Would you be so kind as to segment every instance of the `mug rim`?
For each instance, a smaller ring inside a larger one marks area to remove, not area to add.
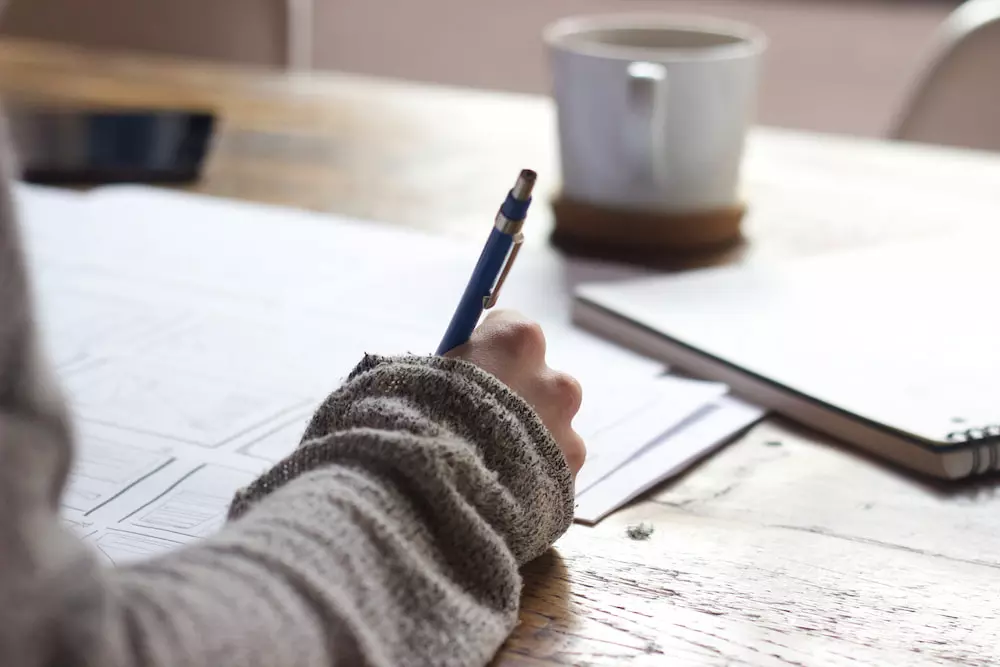
[[[767,39],[763,31],[749,24],[710,16],[661,13],[611,13],[567,16],[549,23],[543,30],[543,39],[550,48],[570,53],[624,61],[655,60],[659,57],[667,57],[672,61],[713,61],[740,58],[758,55],[767,48]],[[626,30],[630,29],[660,29],[703,33],[735,38],[733,43],[701,47],[679,48],[654,48],[624,45],[616,45],[584,40],[569,41],[571,37],[580,36],[601,30]]]

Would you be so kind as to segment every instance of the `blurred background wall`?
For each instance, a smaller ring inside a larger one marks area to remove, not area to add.
[[[705,14],[749,22],[764,30],[771,40],[762,81],[759,122],[789,128],[883,137],[918,69],[933,32],[959,2],[946,0],[509,0],[505,2],[486,0],[12,0],[0,26],[1,34],[48,39],[112,49],[138,50],[278,67],[306,66],[440,83],[535,93],[548,92],[548,72],[540,33],[545,23],[569,14],[621,11],[660,11],[681,14]]]

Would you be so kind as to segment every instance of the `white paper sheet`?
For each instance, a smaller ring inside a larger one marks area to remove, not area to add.
[[[725,395],[670,431],[608,476],[577,495],[576,520],[585,523],[594,523],[656,485],[680,473],[724,444],[735,434],[747,428],[763,416],[762,409]]]
[[[599,407],[577,418],[575,425],[586,438],[588,453],[586,464],[577,476],[576,493],[582,493],[600,481],[686,419],[726,393],[728,388],[724,384],[699,382],[673,377],[663,377],[640,395],[607,384],[596,384],[593,389],[599,395],[591,397]]]
[[[80,430],[80,455],[70,481],[63,513],[65,521],[113,564],[146,557],[209,534],[221,524],[232,493],[294,449],[312,412],[366,352],[423,354],[434,349],[476,259],[479,248],[414,233],[308,213],[134,187],[100,189],[86,196],[23,186],[17,190],[33,270],[44,343],[55,362]],[[619,270],[593,264],[575,264],[523,251],[501,297],[502,306],[516,308],[542,322],[547,333],[549,362],[574,374],[584,386],[584,403],[575,425],[589,444],[589,475],[600,479],[685,417],[715,399],[725,387],[662,375],[661,365],[568,326],[572,284],[589,275],[607,279]]]
[[[68,482],[62,502],[64,507],[87,515],[164,467],[174,460],[168,452],[135,448],[125,444],[98,438],[87,438],[77,449],[73,472]]]

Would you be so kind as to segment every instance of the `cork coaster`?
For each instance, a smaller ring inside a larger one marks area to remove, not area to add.
[[[567,251],[612,258],[656,258],[724,249],[742,242],[741,224],[746,212],[746,206],[742,204],[721,210],[675,214],[606,208],[557,196],[552,203],[555,222],[551,240],[554,245]]]

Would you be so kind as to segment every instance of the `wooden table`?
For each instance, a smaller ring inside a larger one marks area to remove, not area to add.
[[[778,419],[770,419],[690,473],[592,528],[575,526],[548,555],[527,567],[521,623],[495,662],[499,665],[635,665],[1000,664],[1000,498],[994,481],[948,486],[915,479]],[[23,42],[0,42],[0,90],[14,94],[96,103],[209,106],[225,121],[203,181],[195,191],[358,216],[478,239],[497,197],[520,166],[532,166],[542,173],[542,201],[559,188],[552,108],[545,99],[430,87],[341,76],[283,76],[174,61],[105,56]],[[694,263],[772,261],[1000,222],[1000,157],[760,129],[751,136],[745,168],[745,194],[751,208],[745,246],[723,256],[701,258]],[[535,205],[531,225],[533,246],[544,247],[550,222],[547,206]],[[628,540],[624,527],[643,520],[655,526],[649,541]]]

